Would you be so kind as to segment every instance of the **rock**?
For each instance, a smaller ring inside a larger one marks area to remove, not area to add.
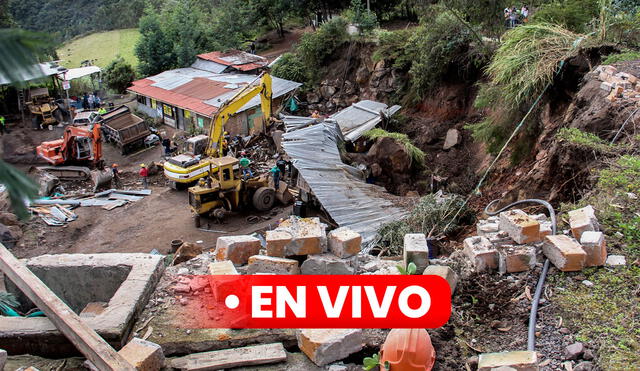
[[[134,337],[130,342],[125,345],[118,353],[128,362],[139,371],[157,371],[164,367],[164,355],[161,347],[154,343]]]
[[[514,210],[507,211],[500,213],[500,219],[499,226],[500,230],[505,231],[516,243],[521,244],[531,243],[540,241],[540,224],[537,220],[533,219],[521,210],[516,209]]]
[[[320,87],[320,94],[321,94],[323,98],[328,99],[332,97],[336,92],[336,88],[334,86],[326,85]]]
[[[578,364],[573,368],[573,371],[594,371],[597,369],[595,365],[591,362],[586,361]]]
[[[276,230],[271,230],[266,232],[266,247],[267,255],[275,257],[284,257],[285,255],[286,246],[293,240],[292,234],[286,231]]]
[[[424,275],[435,275],[439,276],[443,278],[447,281],[449,285],[451,290],[451,294],[453,294],[457,285],[458,276],[451,268],[447,266],[437,265],[429,265],[423,272]]]
[[[507,369],[513,369],[517,371],[538,371],[537,360],[537,353],[534,351],[511,351],[513,352],[490,353],[484,353],[479,355],[478,366],[478,371],[494,371],[502,367],[507,367]]]
[[[562,271],[579,271],[583,269],[585,265],[587,255],[577,241],[566,235],[545,236],[545,240],[543,246],[543,253],[556,267]]]
[[[444,150],[447,150],[457,145],[460,141],[460,132],[456,129],[452,129],[447,130],[445,141],[443,147]]]
[[[392,138],[388,137],[381,137],[376,140],[367,153],[367,162],[382,164],[385,169],[392,169],[393,173],[405,173],[410,171],[412,162],[411,158],[403,145],[402,145]]]
[[[315,92],[311,91],[312,92],[308,92],[306,96],[307,98],[307,102],[311,104],[315,104],[320,102],[321,98],[320,95]]]
[[[42,172],[39,179],[39,195],[43,197],[49,196],[53,191],[60,183],[59,178],[46,172]]]
[[[356,83],[362,86],[363,85],[367,83],[369,79],[370,73],[366,66],[364,65],[357,70],[356,75]]]
[[[583,249],[587,254],[586,266],[601,266],[605,264],[607,257],[606,243],[602,232],[588,231],[584,231],[581,236],[580,243]]]
[[[202,248],[199,244],[194,244],[186,242],[179,247],[174,256],[173,265],[176,265],[192,259],[203,253]]]
[[[247,270],[247,274],[256,274],[260,273],[275,274],[300,274],[300,269],[297,260],[261,255],[250,256],[248,263],[249,265]]]
[[[490,269],[498,269],[498,255],[497,251],[490,241],[485,237],[475,236],[467,238],[463,242],[463,252],[470,261],[474,267],[475,271],[480,272]]]
[[[188,301],[189,302],[187,298],[181,298],[179,301],[181,305],[185,306],[188,305]]]
[[[0,224],[0,242],[5,245],[8,249],[14,248],[17,242],[21,236],[14,230],[10,227],[8,227],[4,224]]]
[[[250,256],[258,255],[261,247],[260,240],[254,237],[248,236],[224,236],[218,238],[215,251],[215,257],[217,261],[228,260],[237,265],[242,265],[247,264]]]
[[[570,345],[565,348],[564,355],[566,360],[575,360],[581,357],[585,350],[583,343],[579,342],[577,342]]]
[[[346,227],[342,227],[332,231],[328,235],[328,244],[329,250],[335,255],[341,258],[346,258],[358,254],[361,250],[361,246],[362,238],[360,234]]]
[[[331,254],[322,254],[320,255],[311,255],[305,260],[301,266],[301,273],[307,275],[350,275],[355,274],[355,269],[350,266],[349,261],[337,257]]]
[[[589,349],[586,349],[583,355],[583,359],[589,361],[594,359],[595,357],[593,351]]]
[[[594,285],[594,283],[588,280],[583,280],[581,283],[586,286],[589,287],[593,287]]]
[[[498,271],[503,274],[506,273],[513,273],[526,271],[534,268],[536,263],[536,251],[535,247],[527,245],[506,245],[498,249],[499,260]]]
[[[573,235],[576,240],[580,240],[583,232],[588,231],[599,231],[599,224],[595,215],[595,210],[590,205],[583,208],[571,211],[568,212],[569,218],[569,224]]]
[[[335,361],[343,359],[354,353],[358,352],[362,350],[364,341],[363,337],[363,333],[361,329],[303,329],[296,331],[296,335],[298,346],[302,352],[306,354],[308,358],[318,366],[323,366]]]
[[[232,262],[228,260],[223,261],[210,263],[208,267],[208,275],[237,275],[238,273],[235,267]]]
[[[416,274],[422,274],[429,264],[429,250],[427,240],[425,235],[420,233],[413,234],[407,234],[404,236],[403,263],[406,268],[411,261],[417,266]]]
[[[12,213],[8,212],[0,212],[0,224],[3,224],[7,226],[15,226],[19,225],[19,221],[16,215]]]
[[[3,370],[5,365],[8,358],[8,354],[6,350],[0,349],[0,370]]]

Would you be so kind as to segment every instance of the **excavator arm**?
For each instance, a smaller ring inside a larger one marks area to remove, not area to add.
[[[272,81],[271,76],[267,73],[263,72],[259,77],[260,81],[259,85],[253,85],[253,82],[248,85],[237,93],[222,105],[215,116],[212,120],[209,132],[209,142],[207,148],[207,156],[223,156],[222,142],[223,136],[222,134],[224,126],[230,117],[254,97],[259,94],[261,95],[261,108],[266,126],[271,116],[272,86]],[[217,151],[214,152],[213,143],[217,143]]]

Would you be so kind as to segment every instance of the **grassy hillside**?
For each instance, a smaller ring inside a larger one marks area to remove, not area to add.
[[[140,35],[137,29],[123,29],[110,31],[95,33],[76,39],[69,41],[57,50],[58,56],[62,61],[62,65],[71,68],[80,67],[80,62],[88,59],[93,60],[93,64],[100,67],[104,67],[119,54],[135,67],[137,64],[137,59],[134,54],[134,47]]]

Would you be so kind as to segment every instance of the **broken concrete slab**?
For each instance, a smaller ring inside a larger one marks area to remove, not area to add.
[[[513,273],[526,271],[534,268],[536,263],[536,250],[534,246],[526,245],[506,245],[498,249],[499,261],[498,271],[502,274],[507,273]]]
[[[601,266],[605,264],[607,257],[606,243],[602,232],[586,231],[581,234],[580,243],[587,255],[586,266]]]
[[[576,240],[580,240],[582,233],[586,231],[599,231],[600,229],[598,221],[595,214],[595,211],[591,205],[585,207],[580,209],[574,210],[568,212],[569,218],[569,224],[573,235]]]
[[[460,132],[456,129],[452,128],[447,131],[445,141],[443,147],[444,150],[447,150],[457,145],[460,141]]]
[[[237,265],[242,265],[247,264],[250,256],[258,255],[261,247],[260,239],[250,236],[223,236],[218,238],[215,251],[215,257],[217,261],[228,260]]]
[[[362,329],[303,329],[296,332],[297,343],[302,352],[306,354],[309,359],[319,366],[323,366],[328,364],[345,358],[352,354],[362,350],[364,341]]]
[[[227,259],[223,261],[210,263],[208,269],[208,274],[213,275],[237,275],[238,273],[233,263]]]
[[[585,266],[587,255],[578,242],[569,236],[563,235],[554,235],[552,236],[546,236],[543,245],[543,253],[556,267],[562,271],[581,271]]]
[[[478,273],[489,269],[498,269],[498,252],[491,242],[486,237],[474,236],[465,239],[463,242],[463,252],[470,261]]]
[[[83,318],[84,322],[115,348],[122,347],[132,329],[136,315],[144,308],[164,270],[164,256],[138,253],[103,253],[101,254],[72,254],[44,255],[26,260],[26,266],[75,312],[80,313],[90,302],[107,302],[108,306],[102,313],[90,318]],[[76,348],[59,332],[48,318],[42,317],[26,318],[0,317],[0,347],[14,354],[32,354],[53,357],[60,357],[78,354]],[[5,279],[7,291],[15,294],[21,304],[21,311],[27,311],[34,306],[12,283]]]
[[[94,317],[103,313],[106,308],[108,307],[108,303],[104,302],[89,302],[81,312],[79,315],[81,317]]]
[[[452,294],[453,294],[457,285],[458,277],[456,273],[448,266],[436,265],[429,265],[423,272],[424,275],[436,275],[441,277],[445,279],[448,283]]]
[[[193,371],[200,370],[216,370],[255,365],[269,364],[282,362],[287,359],[287,355],[282,343],[272,343],[236,348],[191,354],[183,357],[172,359],[170,362],[171,367],[176,369]]]
[[[8,358],[8,354],[6,350],[2,349],[0,349],[0,370],[4,370],[4,368]]]
[[[429,264],[429,249],[426,237],[424,234],[418,233],[413,234],[406,234],[404,237],[403,262],[405,268],[412,261],[417,267],[416,274],[422,274]]]
[[[305,260],[301,266],[301,273],[307,275],[350,275],[355,274],[355,269],[350,266],[350,262],[347,260],[339,258],[332,254],[322,254],[318,255],[311,255]]]
[[[540,241],[540,223],[536,220],[530,217],[524,212],[518,209],[514,209],[500,213],[500,219],[499,226],[500,230],[505,231],[516,243],[521,244],[531,243]]]
[[[276,230],[289,232],[292,236],[292,241],[286,245],[285,252],[285,256],[321,254],[325,251],[327,241],[325,233],[326,226],[320,222],[319,218],[299,218],[294,216],[282,222]]]
[[[626,264],[626,260],[625,256],[621,255],[609,255],[606,260],[605,264],[608,266],[625,266]]]
[[[297,260],[261,255],[250,256],[248,264],[247,274],[276,274],[291,275],[300,274],[300,269]]]
[[[155,343],[138,338],[133,338],[130,342],[125,345],[118,353],[125,358],[125,360],[133,366],[139,371],[158,371],[164,367],[165,360],[163,352],[161,347]]]
[[[275,257],[285,257],[286,246],[292,241],[293,238],[290,232],[279,230],[272,230],[266,232],[266,249],[267,255]]]
[[[347,258],[357,254],[361,251],[362,238],[359,233],[356,232],[347,227],[343,227],[331,231],[328,235],[328,244],[329,250],[335,255],[341,258]]]
[[[493,371],[505,367],[510,370],[523,371],[539,371],[537,353],[534,351],[510,351],[512,352],[488,353],[479,354],[478,367],[478,371]]]

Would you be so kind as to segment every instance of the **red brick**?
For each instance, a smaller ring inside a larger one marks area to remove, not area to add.
[[[580,240],[582,233],[586,231],[599,231],[599,224],[595,215],[595,210],[590,205],[583,208],[571,211],[568,212],[569,218],[569,222],[572,233],[574,237],[578,240]]]
[[[578,242],[570,237],[565,235],[553,235],[551,236],[546,236],[543,246],[543,250],[544,254],[556,267],[562,271],[580,271],[585,267],[587,255]]]
[[[285,252],[286,246],[291,242],[293,238],[291,234],[286,231],[276,230],[266,231],[266,247],[267,255],[275,257],[285,257]]]
[[[535,266],[536,260],[536,252],[534,246],[524,245],[506,245],[498,249],[499,257],[499,272],[504,273],[513,273],[526,271],[531,269]]]
[[[607,256],[606,242],[604,238],[604,234],[601,232],[587,231],[582,233],[580,243],[587,255],[586,264],[587,267],[592,266],[601,266],[605,264]]]
[[[540,223],[536,220],[530,217],[522,211],[517,209],[504,212],[500,214],[500,224],[499,222],[500,229],[508,233],[509,235],[516,243],[521,244],[531,243],[540,241]]]

